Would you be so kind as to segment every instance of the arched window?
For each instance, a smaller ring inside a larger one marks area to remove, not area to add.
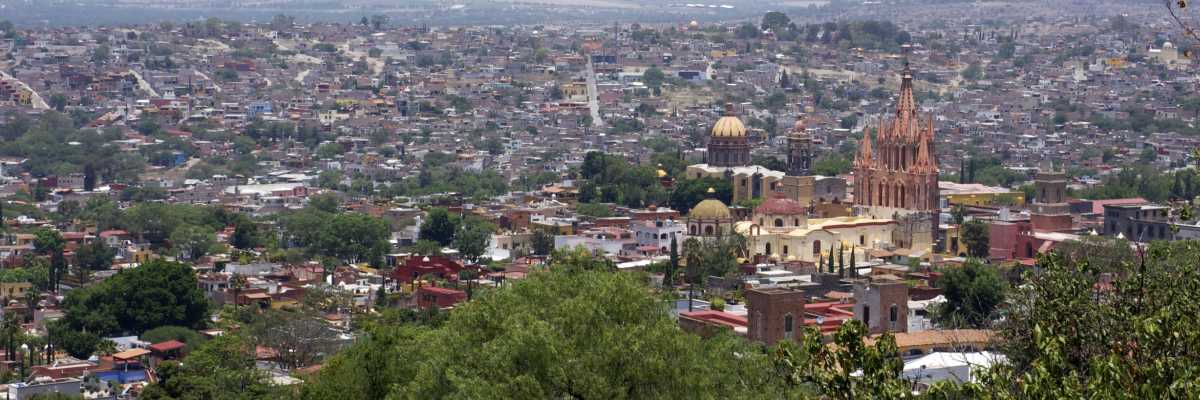
[[[772,254],[771,248],[771,244],[770,243],[766,243],[764,247],[765,253],[768,256]]]
[[[798,227],[799,225],[800,227],[799,219],[795,217],[793,225]]]
[[[783,247],[783,252],[782,254],[786,256],[789,252],[789,246],[785,245]]]
[[[865,246],[865,235],[860,235],[859,240],[859,245],[861,246]]]
[[[777,227],[783,227],[784,225],[784,223],[782,219],[780,218],[776,218],[774,221],[774,226]]]
[[[697,226],[695,225],[693,225],[689,227],[689,234],[694,236],[695,235],[697,234]]]
[[[894,326],[898,319],[898,307],[896,304],[892,304],[889,308],[889,322]]]
[[[710,236],[714,234],[714,227],[710,225],[709,226],[705,226],[704,229],[705,235],[710,235]]]
[[[793,338],[794,332],[794,317],[789,313],[784,315],[784,338],[789,339]]]
[[[813,242],[812,250],[812,254],[815,256],[819,256],[821,251],[821,240],[817,240]]]

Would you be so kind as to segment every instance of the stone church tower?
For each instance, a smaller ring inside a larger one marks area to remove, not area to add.
[[[914,249],[931,249],[936,241],[939,207],[938,167],[934,147],[934,128],[932,116],[919,116],[913,93],[912,73],[907,64],[902,72],[902,82],[894,117],[877,121],[874,143],[869,133],[865,133],[854,161],[854,203],[864,212],[878,218],[894,218],[901,227],[894,236],[893,244]]]
[[[788,152],[787,165],[788,167],[787,176],[807,176],[811,175],[812,151],[812,140],[807,131],[803,116],[800,116],[787,138]]]
[[[939,209],[938,175],[939,171],[934,153],[934,133],[933,118],[929,116],[922,119],[917,110],[913,94],[912,73],[906,65],[902,73],[902,83],[896,111],[894,117],[879,121],[874,146],[869,135],[865,133],[854,163],[854,201],[856,205],[878,208],[919,211],[935,211]]]
[[[1064,172],[1053,167],[1052,163],[1046,162],[1040,167],[1035,180],[1035,195],[1033,204],[1031,208],[1031,222],[1034,230],[1038,231],[1061,232],[1070,232],[1073,227],[1073,221],[1070,211],[1070,206],[1067,202],[1066,193],[1068,180]]]

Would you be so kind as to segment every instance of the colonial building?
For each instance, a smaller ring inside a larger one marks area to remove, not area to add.
[[[800,202],[777,195],[757,207],[751,220],[737,223],[734,230],[747,237],[751,254],[765,256],[774,261],[799,261],[816,264],[834,246],[834,252],[844,248],[848,256],[850,252],[857,252],[859,259],[866,260],[863,250],[891,245],[893,235],[897,225],[894,220],[859,217],[808,218],[808,210]]]
[[[912,222],[900,224],[909,227],[903,230],[904,237],[895,241],[907,247],[932,247],[939,209],[938,168],[934,154],[934,126],[932,116],[923,118],[918,113],[913,93],[912,72],[906,65],[902,73],[902,82],[895,115],[889,119],[881,119],[877,124],[875,144],[869,134],[865,134],[854,162],[854,202],[866,213],[876,218],[905,219]]]

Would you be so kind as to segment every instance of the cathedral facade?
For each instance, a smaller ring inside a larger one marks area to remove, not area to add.
[[[923,116],[918,113],[913,93],[912,72],[906,65],[902,73],[902,82],[895,113],[891,118],[881,119],[876,125],[876,136],[873,142],[870,134],[865,133],[854,161],[854,203],[867,214],[885,218],[905,218],[920,222],[904,235],[912,236],[895,240],[899,244],[917,247],[931,246],[934,241],[939,207],[938,175],[939,171],[934,152],[934,128],[932,116]]]
[[[928,116],[923,119],[917,111],[912,90],[912,72],[906,68],[903,73],[901,89],[895,115],[891,118],[879,121],[874,145],[869,134],[865,134],[854,162],[854,200],[856,205],[869,207],[924,211],[938,211],[938,167],[933,155],[934,137],[933,117]]]

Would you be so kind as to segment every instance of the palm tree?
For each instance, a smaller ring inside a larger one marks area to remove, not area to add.
[[[31,320],[34,311],[37,307],[40,301],[40,295],[33,290],[25,291],[24,298],[28,310],[27,317],[27,321]]]
[[[685,276],[689,283],[695,283],[695,281],[700,275],[700,271],[703,255],[703,245],[700,240],[693,237],[687,239],[683,245],[684,254],[686,265]]]
[[[110,355],[116,353],[116,343],[110,340],[101,340],[97,345],[95,350],[95,354],[99,355],[104,356]]]
[[[230,278],[229,282],[230,286],[233,290],[234,294],[234,298],[233,300],[235,311],[237,310],[241,291],[245,288],[247,282],[246,278],[242,274],[234,273]]]
[[[20,333],[20,325],[14,313],[8,313],[4,315],[2,324],[0,324],[0,332],[5,340],[7,360],[13,361],[16,357],[16,353],[15,353],[17,337]]]

